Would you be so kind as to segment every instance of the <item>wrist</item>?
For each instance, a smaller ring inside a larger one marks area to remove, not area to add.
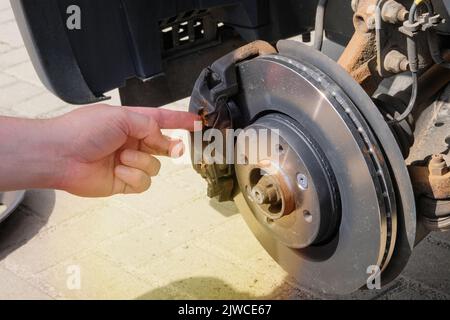
[[[66,163],[64,156],[64,144],[60,143],[61,138],[54,129],[56,124],[56,120],[35,120],[8,118],[0,118],[0,135],[3,140],[0,147],[0,159],[1,163],[0,174],[0,189],[9,190],[13,190],[39,188],[46,188],[59,189],[63,182]]]

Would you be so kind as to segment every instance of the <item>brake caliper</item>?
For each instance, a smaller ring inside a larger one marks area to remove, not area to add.
[[[269,43],[262,41],[255,41],[240,48],[230,53],[219,59],[210,66],[203,70],[195,84],[191,98],[189,111],[202,116],[204,128],[204,132],[212,128],[217,129],[222,131],[223,137],[226,137],[225,131],[228,129],[235,129],[242,128],[245,122],[244,116],[240,112],[239,108],[233,99],[239,92],[239,88],[237,72],[237,65],[242,61],[254,58],[261,55],[272,54],[276,54],[276,49],[272,47]],[[208,196],[212,198],[217,197],[219,201],[228,201],[233,199],[235,183],[234,166],[226,162],[226,153],[223,154],[224,159],[218,163],[208,163],[204,161],[203,155],[198,155],[204,150],[193,150],[193,159],[203,159],[200,163],[194,162],[194,168],[208,183]]]

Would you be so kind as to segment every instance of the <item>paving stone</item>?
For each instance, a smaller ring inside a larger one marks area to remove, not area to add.
[[[289,276],[272,258],[265,250],[261,250],[255,255],[242,262],[245,263],[244,268],[250,272],[254,272],[260,275],[271,279],[280,285],[286,282],[290,283],[292,286],[296,286],[296,284]]]
[[[9,255],[9,254],[36,236],[45,225],[45,223],[37,217],[30,211],[20,206],[11,216],[0,225],[0,262]]]
[[[443,244],[448,244],[450,247],[450,232],[446,231],[448,232],[435,232],[431,233],[430,237],[441,242]]]
[[[231,259],[239,263],[245,264],[249,259],[264,251],[264,249],[250,230],[241,216],[236,216],[225,223],[205,234],[200,238],[195,240],[194,244],[199,247],[204,249],[209,252],[213,252],[216,255],[226,259]]]
[[[2,10],[7,9],[11,7],[10,2],[10,0],[0,0],[0,10]]]
[[[117,263],[128,268],[136,268],[151,263],[161,255],[168,251],[177,247],[201,235],[224,222],[227,219],[220,214],[212,212],[207,203],[203,199],[192,203],[184,210],[169,212],[161,216],[156,220],[150,221],[145,225],[105,242],[98,247],[97,251]]]
[[[4,43],[0,41],[0,54],[2,54],[12,49],[11,48],[11,47],[5,43]]]
[[[0,116],[15,117],[17,117],[17,115],[14,111],[10,109],[0,108]]]
[[[55,288],[63,299],[135,299],[157,288],[156,285],[136,277],[130,274],[106,260],[100,256],[92,254],[73,257],[38,274],[38,277],[43,281],[47,282]],[[74,282],[71,277],[78,275],[78,270],[80,278]]]
[[[0,70],[4,70],[22,63],[26,62],[30,59],[26,50],[24,47],[21,47],[16,49],[12,49],[9,45],[5,44],[2,45],[1,39],[0,41],[0,50],[3,45],[4,47],[8,49],[3,53],[1,54],[0,65]]]
[[[403,278],[399,278],[399,285],[394,289],[387,292],[383,295],[377,298],[383,300],[449,300],[450,296],[426,286],[423,283],[417,282]]]
[[[72,219],[56,227],[43,230],[30,241],[10,252],[6,259],[17,265],[26,266],[27,270],[34,273],[42,271],[83,251],[88,251],[103,241],[128,230],[137,225],[142,224],[143,221],[140,215],[128,209],[121,206],[108,203],[106,206],[89,211],[86,211],[84,215]]]
[[[64,104],[61,106],[57,108],[52,108],[52,110],[48,110],[45,112],[37,114],[37,118],[43,118],[45,119],[52,118],[60,116],[77,109],[82,107],[84,106],[65,104],[67,103],[63,102]],[[111,99],[104,102],[102,103],[105,103],[113,105],[120,105],[120,99],[119,95],[118,90],[114,90],[108,93],[104,94],[111,97]],[[56,97],[52,98],[53,99],[57,99],[60,101],[56,104],[60,104],[61,100],[60,100]]]
[[[1,88],[11,84],[17,81],[14,77],[8,75],[1,72],[0,73],[0,91],[1,89]]]
[[[150,290],[135,299],[138,300],[180,300],[193,299],[190,295],[174,286],[168,288],[161,287],[157,287],[152,290]]]
[[[384,286],[379,289],[374,289],[370,290],[366,288],[363,288],[353,293],[344,295],[319,295],[324,299],[347,300],[375,300],[380,298],[386,296],[386,294],[394,290],[396,290],[403,285],[402,279],[397,279],[392,282]]]
[[[7,22],[15,21],[14,20],[15,18],[13,12],[11,8],[7,8],[5,9],[0,9],[0,24]]]
[[[58,108],[56,109],[39,115],[38,118],[44,119],[48,119],[58,117],[82,107],[83,106],[67,105],[62,106],[64,107]]]
[[[250,231],[241,217],[239,216],[215,229],[204,236],[194,241],[194,244],[205,250],[226,260],[235,262],[250,272],[270,278],[277,284],[279,293],[273,293],[273,297],[280,295],[289,299],[303,299],[307,298],[322,299],[373,299],[378,297],[389,290],[392,285],[388,285],[380,290],[362,290],[350,295],[339,296],[333,295],[325,295],[311,292],[299,286],[294,278],[288,275],[269,255],[262,247]]]
[[[176,101],[168,105],[164,106],[164,108],[165,108],[176,111],[188,111],[190,100],[190,98],[185,98],[178,101]]]
[[[408,264],[402,275],[415,281],[420,282],[429,287],[450,295],[450,246],[447,244],[443,245],[430,236],[424,240],[416,247]]]
[[[36,73],[32,64],[30,61],[29,61],[4,69],[3,72],[4,72],[15,77],[16,78],[28,83],[30,83],[38,87],[44,88],[42,87],[44,87],[41,81]],[[49,95],[51,94],[47,92],[45,92]]]
[[[8,21],[10,22],[2,23],[0,30],[0,42],[7,43],[10,47],[14,48],[18,47],[23,46],[23,40],[17,25],[15,21]]]
[[[110,97],[110,99],[102,103],[106,103],[111,105],[120,106],[121,104],[120,96],[118,88],[117,90],[113,90],[109,92],[105,93],[105,96]]]
[[[13,273],[0,267],[0,277],[1,281],[0,292],[0,300],[15,300],[19,299],[32,300],[48,300],[52,298],[34,287],[27,282],[17,276]]]
[[[24,82],[18,82],[8,86],[0,89],[0,109],[13,109],[16,105],[42,93],[43,89]]]
[[[276,300],[319,300],[320,298],[316,295],[303,289],[291,286],[289,283],[285,282],[279,285],[274,291],[263,299]]]
[[[45,224],[45,228],[50,228],[63,223],[77,216],[80,216],[102,208],[108,208],[107,203],[108,200],[103,198],[82,198],[75,196],[63,191],[53,190],[28,190],[21,206],[28,209]]]
[[[186,208],[194,201],[198,199],[205,199],[206,187],[206,182],[197,174],[192,169],[188,169],[181,171],[176,175],[168,176],[164,174],[164,168],[162,168],[159,176],[152,179],[152,186],[148,192],[146,192],[146,197],[139,195],[129,195],[117,196],[120,201],[149,215],[153,216],[168,212],[174,209],[181,212],[188,212]],[[157,201],[153,200],[151,199],[157,199]]]
[[[137,272],[141,278],[155,279],[159,282],[160,288],[182,290],[192,298],[197,299],[254,299],[263,298],[271,294],[276,288],[276,284],[267,281],[248,272],[240,267],[220,258],[214,257],[200,249],[193,246],[185,245],[173,250],[166,255],[162,256],[151,264],[140,267]]]
[[[27,100],[23,102],[18,104],[12,108],[18,116],[30,118],[39,118],[40,115],[45,114],[58,109],[66,105],[66,103],[49,92],[45,92]]]

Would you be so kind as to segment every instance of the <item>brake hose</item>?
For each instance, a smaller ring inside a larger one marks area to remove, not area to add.
[[[418,93],[418,76],[419,64],[416,41],[413,37],[409,36],[407,38],[407,51],[411,74],[412,84],[412,90],[410,100],[407,107],[403,113],[397,117],[394,117],[394,122],[400,122],[406,119],[412,112],[416,104],[417,97]],[[433,13],[433,9],[428,1],[420,0],[415,0],[412,5],[409,12],[408,22],[412,25],[416,19],[416,13],[418,6],[422,4],[422,3],[426,5],[429,12],[431,14]]]
[[[317,7],[315,22],[314,48],[317,49],[315,50],[321,51],[323,42],[324,32],[325,6],[326,8],[327,0],[319,0]]]

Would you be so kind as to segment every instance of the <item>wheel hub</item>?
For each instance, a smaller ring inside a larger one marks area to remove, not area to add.
[[[337,189],[334,178],[331,174],[330,166],[316,142],[302,131],[300,125],[288,117],[277,113],[272,113],[261,118],[245,129],[249,131],[260,132],[265,129],[271,132],[270,137],[277,142],[271,154],[259,160],[257,164],[236,165],[236,176],[241,190],[245,190],[244,197],[254,216],[266,231],[290,248],[304,248],[325,241],[336,231],[337,223],[340,215]],[[244,153],[241,157],[249,159],[248,148],[242,148]],[[259,140],[257,146],[262,145]]]

